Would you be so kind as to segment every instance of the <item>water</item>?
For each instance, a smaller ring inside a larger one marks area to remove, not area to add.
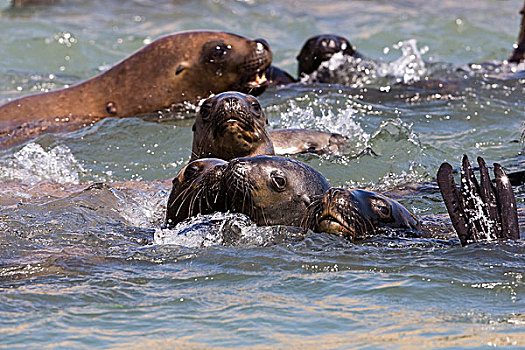
[[[308,36],[331,32],[347,37],[365,57],[360,78],[345,85],[299,84],[267,91],[260,99],[273,127],[310,127],[337,132],[353,137],[348,152],[335,156],[302,155],[295,157],[321,170],[333,186],[360,187],[389,193],[435,227],[441,227],[440,239],[382,237],[354,244],[337,237],[311,233],[305,237],[290,228],[255,228],[246,218],[230,214],[197,219],[175,232],[160,230],[171,179],[190,157],[192,120],[153,123],[138,119],[107,119],[91,127],[69,133],[46,135],[0,153],[0,347],[11,348],[171,348],[175,347],[326,348],[485,348],[491,346],[525,346],[525,284],[523,280],[525,246],[523,242],[477,244],[462,249],[452,234],[443,204],[434,186],[412,186],[432,181],[443,160],[459,166],[462,154],[485,157],[487,163],[500,162],[510,171],[523,168],[521,133],[525,112],[523,73],[506,66],[499,69],[469,64],[507,59],[518,32],[520,1],[408,1],[391,2],[303,1],[81,1],[67,0],[57,5],[0,11],[0,103],[31,93],[65,87],[93,76],[161,35],[189,29],[222,29],[253,38],[266,38],[274,53],[274,63],[295,75],[295,56]],[[524,199],[523,189],[516,189],[521,222]],[[368,146],[380,156],[354,156]],[[443,80],[429,87],[425,78]],[[331,65],[346,64],[341,57]]]

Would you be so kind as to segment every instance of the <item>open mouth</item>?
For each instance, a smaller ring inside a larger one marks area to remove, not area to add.
[[[356,237],[356,231],[354,227],[349,227],[344,221],[340,220],[335,217],[331,215],[324,215],[318,220],[317,229],[318,231],[333,234],[341,235],[352,239]]]
[[[265,74],[265,70],[263,70],[255,74],[254,78],[246,84],[246,87],[256,89],[254,88],[259,88],[267,85],[269,83]]]

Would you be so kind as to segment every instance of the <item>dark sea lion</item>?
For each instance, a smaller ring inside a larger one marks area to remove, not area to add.
[[[63,0],[11,0],[11,6],[16,8],[20,8],[29,6],[33,6],[38,5],[36,6],[47,5],[52,5],[61,2],[65,1]]]
[[[6,146],[40,133],[65,129],[72,130],[106,117],[127,117],[152,112],[188,101],[193,103],[212,94],[230,90],[249,92],[255,88],[259,93],[266,82],[263,72],[271,62],[271,52],[266,42],[262,40],[252,40],[230,33],[206,31],[196,31],[173,34],[156,40],[102,74],[77,85],[60,90],[24,97],[8,103],[0,107],[0,143]]]
[[[224,198],[221,193],[220,182],[222,175],[222,169],[228,163],[219,159],[201,159],[191,162],[181,169],[172,182],[172,189],[168,198],[165,226],[170,227],[187,218],[199,214],[205,214],[224,209]]]
[[[525,61],[525,1],[523,8],[519,11],[522,16],[520,30],[518,37],[518,41],[516,46],[512,54],[508,60],[510,62],[515,63],[519,63]]]
[[[279,86],[286,85],[298,82],[301,78],[312,73],[318,69],[322,63],[330,60],[333,55],[340,52],[347,56],[362,57],[350,43],[346,38],[340,36],[329,34],[324,34],[309,38],[304,44],[296,58],[298,62],[298,79],[296,79],[284,70],[272,65],[267,68],[265,74],[268,81],[268,86]]]
[[[290,159],[282,157],[261,155],[254,157],[237,158],[230,161],[223,171],[222,186],[227,197],[226,202],[227,208],[232,211],[247,214],[257,225],[275,225],[300,226],[302,218],[308,207],[317,197],[322,195],[328,190],[329,185],[323,175],[306,164]]]
[[[392,228],[399,228],[409,230],[419,230],[420,226],[418,218],[402,205],[394,200],[378,193],[356,189],[347,190],[339,188],[330,188],[323,196],[311,204],[303,220],[302,226],[318,232],[324,232],[341,235],[353,240],[377,233],[379,229],[387,227]]]
[[[467,156],[465,155],[462,160],[461,175],[461,185],[459,190],[453,178],[453,170],[450,164],[444,163],[440,166],[437,176],[438,184],[448,212],[455,230],[463,246],[476,242],[483,241],[506,240],[516,240],[520,238],[516,202],[510,182],[500,164],[494,163],[494,172],[495,178],[492,182],[484,159],[478,156],[478,162],[481,174],[479,184],[474,174]]]
[[[287,154],[310,153],[333,153],[342,150],[348,139],[340,134],[311,130],[296,129],[276,130],[266,130],[268,120],[256,98],[247,94],[236,92],[225,92],[207,99],[203,102],[197,115],[193,129],[194,135],[191,159],[214,157],[227,160],[239,157],[255,156],[261,154],[271,155],[276,154],[282,155]]]
[[[304,75],[308,75],[317,70],[322,63],[331,59],[334,54],[340,52],[347,56],[355,56],[357,53],[355,49],[346,38],[335,35],[326,34],[324,35],[320,35],[309,38],[303,46],[297,58],[298,62],[298,75],[300,79]]]

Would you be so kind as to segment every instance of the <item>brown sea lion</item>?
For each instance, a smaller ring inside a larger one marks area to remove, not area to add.
[[[227,164],[225,161],[217,159],[199,159],[188,164],[182,169],[179,172],[172,182],[172,189],[168,200],[165,225],[170,227],[187,218],[199,214],[206,214],[224,209],[224,198],[221,193],[220,182],[222,175],[222,169]]]
[[[233,159],[224,167],[222,179],[223,192],[226,196],[226,206],[230,211],[246,214],[256,223],[260,225],[275,225],[300,226],[304,214],[311,203],[319,196],[323,195],[328,190],[329,185],[325,178],[318,171],[303,163],[283,157],[259,155],[254,157],[246,157]]]
[[[225,92],[205,100],[201,105],[192,129],[194,133],[191,159],[214,157],[227,160],[238,157],[251,156],[261,154],[274,154],[274,148],[266,127],[268,121],[257,99],[253,96],[235,92]]]
[[[312,203],[304,217],[302,226],[317,232],[325,232],[344,236],[352,240],[375,234],[381,229],[386,227],[410,230],[420,230],[419,219],[401,204],[390,198],[378,193],[357,189],[330,188],[323,196]]]
[[[232,90],[249,92],[254,89],[263,87],[266,83],[264,72],[271,62],[271,52],[266,42],[262,40],[252,40],[230,33],[206,31],[175,33],[156,40],[102,74],[77,85],[60,90],[24,97],[10,102],[0,107],[0,143],[5,146],[23,141],[23,139],[45,132],[56,131],[63,129],[72,130],[106,117],[127,117],[155,111],[185,102],[195,103],[211,94]]]
[[[214,157],[227,160],[238,157],[256,156],[260,154],[277,155],[305,153],[333,153],[342,150],[348,139],[342,135],[314,130],[293,129],[273,130],[266,130],[268,120],[256,98],[249,95],[237,92],[225,92],[207,99],[203,102],[197,115],[193,129],[194,135],[191,159]]]

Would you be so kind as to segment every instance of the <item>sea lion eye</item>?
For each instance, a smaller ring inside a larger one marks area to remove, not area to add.
[[[202,119],[205,120],[209,119],[211,112],[212,106],[212,102],[208,100],[207,100],[203,102],[199,109],[199,113]]]
[[[270,174],[271,182],[272,184],[275,189],[280,192],[284,191],[286,187],[287,181],[285,176],[279,172],[275,171],[274,171]]]
[[[385,220],[390,220],[392,216],[392,209],[390,204],[384,200],[379,198],[372,198],[371,201],[371,205],[373,210],[379,215],[380,219]]]
[[[206,43],[203,47],[203,50],[201,55],[201,59],[205,62],[211,63],[215,63],[223,61],[229,52],[232,48],[232,46],[225,43],[221,41],[214,41]]]
[[[260,105],[259,102],[255,101],[251,103],[251,106],[253,111],[257,116],[261,116],[262,114],[262,110]]]
[[[199,168],[198,164],[190,164],[188,165],[187,165],[185,170],[184,171],[184,179],[186,182],[190,182],[195,179],[198,174],[200,170],[200,166]]]

